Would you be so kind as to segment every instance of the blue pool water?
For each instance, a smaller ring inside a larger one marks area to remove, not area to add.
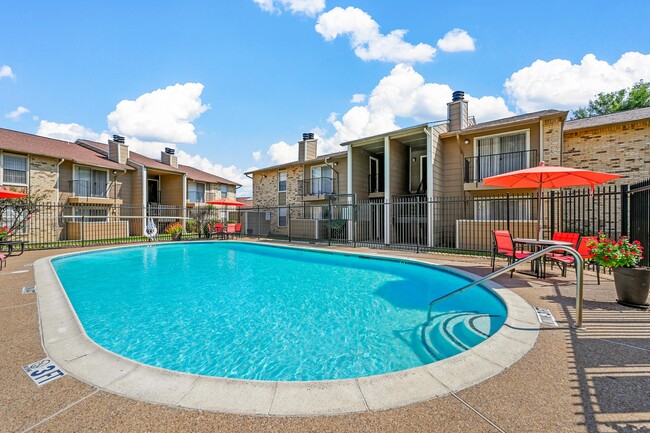
[[[88,336],[106,349],[131,359],[157,367],[198,374],[239,379],[294,381],[340,379],[374,375],[420,366],[457,353],[482,341],[497,330],[505,321],[506,309],[501,300],[489,290],[476,287],[436,304],[435,321],[424,326],[429,300],[467,284],[467,279],[434,267],[396,261],[244,243],[194,242],[114,249],[55,258],[52,263]]]

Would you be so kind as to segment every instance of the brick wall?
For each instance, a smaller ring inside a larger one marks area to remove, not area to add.
[[[564,146],[563,165],[573,167],[615,173],[625,177],[608,183],[609,184],[629,184],[641,181],[650,177],[650,118],[642,121],[616,125],[608,125],[595,128],[565,132],[564,137],[565,144]]]
[[[543,119],[542,124],[543,154],[540,159],[544,161],[547,165],[552,165],[559,166],[564,164],[562,158],[562,134],[563,118],[558,116],[553,118]]]

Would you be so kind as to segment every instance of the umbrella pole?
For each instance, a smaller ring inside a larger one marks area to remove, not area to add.
[[[537,240],[540,240],[541,236],[542,228],[543,224],[542,219],[543,218],[542,213],[542,188],[540,184],[540,188],[538,190],[538,204],[537,208],[538,214],[537,235]]]

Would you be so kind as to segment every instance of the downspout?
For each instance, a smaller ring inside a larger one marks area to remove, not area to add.
[[[336,185],[337,187],[336,190],[338,194],[340,192],[339,185],[339,177],[340,177],[339,173],[334,167],[334,165],[329,163],[328,161],[330,157],[326,157],[324,161],[325,164],[332,169],[333,172],[336,173]]]
[[[146,226],[147,222],[146,221],[148,214],[146,199],[147,191],[147,171],[146,167],[142,164],[129,160],[132,164],[141,168],[142,172],[142,186],[141,184],[142,192],[141,203],[143,211],[142,222],[142,229],[143,235],[146,230]]]

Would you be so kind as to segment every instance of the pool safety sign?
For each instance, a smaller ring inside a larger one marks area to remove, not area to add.
[[[547,309],[540,308],[535,306],[535,310],[540,324],[557,327],[558,325],[554,317],[551,312]]]
[[[48,358],[44,359],[22,367],[23,370],[39,387],[45,384],[64,376],[65,375],[64,371],[57,366],[53,361]]]

